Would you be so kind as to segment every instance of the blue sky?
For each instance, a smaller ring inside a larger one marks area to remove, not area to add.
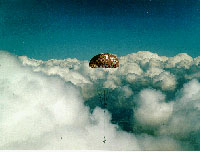
[[[121,56],[142,50],[146,50],[167,56],[173,56],[179,53],[187,53],[193,57],[200,56],[200,40],[199,36],[200,32],[200,0],[110,0],[45,0],[41,1],[37,0],[0,0],[0,49],[5,50],[18,55],[25,55],[31,58],[46,60],[53,58],[61,59],[68,58],[77,58],[83,60],[88,60],[98,53],[107,52],[113,53]]]

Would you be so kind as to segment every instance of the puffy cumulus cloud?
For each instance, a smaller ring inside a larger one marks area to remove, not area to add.
[[[124,132],[116,131],[117,127],[113,124],[109,123],[110,119],[110,116],[108,112],[105,113],[105,118],[103,110],[96,108],[92,114],[89,113],[88,108],[84,106],[83,101],[78,89],[71,83],[64,81],[58,77],[45,75],[37,72],[33,72],[31,68],[22,66],[16,57],[4,52],[0,52],[0,85],[1,83],[0,92],[0,105],[1,109],[0,128],[1,133],[0,140],[0,149],[108,149],[112,150],[117,149],[138,150],[140,149],[134,136]],[[105,145],[103,141],[104,127],[106,127],[105,133],[108,141]]]
[[[154,86],[158,86],[159,87],[163,90],[174,90],[176,87],[176,80],[175,76],[171,74],[168,72],[161,72],[161,73],[155,76],[153,80],[153,82]]]
[[[106,81],[104,83],[104,88],[112,88],[113,89],[119,87],[117,86],[121,86],[121,79],[115,75],[111,74],[110,73],[107,77]]]
[[[118,71],[120,75],[126,75],[127,73],[131,73],[139,75],[141,75],[143,72],[139,65],[136,63],[127,63],[123,64],[124,65],[120,64],[121,65],[119,69]]]
[[[163,100],[165,100],[165,96],[160,92],[158,92],[154,90],[148,89],[144,89],[146,90],[141,91],[140,96],[139,94],[138,106],[135,112],[135,117],[138,122],[144,127],[146,127],[147,126],[150,130],[150,127],[154,127],[159,126],[167,122],[172,113],[173,107],[173,103],[167,103]]]
[[[161,136],[155,137],[157,138],[144,134],[146,135],[142,135],[138,137],[138,140],[142,148],[143,147],[144,149],[153,150],[157,150],[162,151],[163,149],[167,151],[171,151],[175,149],[178,150],[184,149],[183,148],[188,150],[190,147],[188,145],[184,145],[179,141],[169,137],[165,136]]]
[[[161,134],[170,134],[179,139],[190,139],[191,141],[199,138],[200,132],[200,84],[197,80],[193,80],[188,83],[184,85],[183,89],[179,92],[179,95],[175,102],[174,109],[172,116],[168,124],[169,125],[164,126],[160,129]],[[200,148],[200,146],[199,141],[195,146],[199,148]]]
[[[184,68],[188,69],[192,63],[193,62],[193,58],[188,55],[185,53],[181,53],[177,55],[177,56],[169,58],[166,64],[166,67],[169,68],[175,67],[178,68]]]
[[[59,60],[53,59],[46,61],[31,59],[25,56],[14,56],[6,52],[0,51],[0,123],[0,149],[72,149],[115,150],[200,150],[200,119],[200,103],[200,77],[199,68],[200,57],[193,58],[184,53],[171,57],[158,56],[157,54],[146,51],[142,51],[125,56],[119,57],[120,68],[109,69],[97,68],[89,68],[89,61],[80,61],[77,59],[70,59]],[[106,105],[102,103],[104,98],[106,99]],[[107,142],[103,143],[104,135]]]

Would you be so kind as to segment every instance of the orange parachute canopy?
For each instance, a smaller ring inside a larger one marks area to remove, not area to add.
[[[111,54],[107,53],[103,53],[99,54],[93,57],[90,61],[89,66],[92,68],[115,68],[119,67],[119,61],[116,55]]]

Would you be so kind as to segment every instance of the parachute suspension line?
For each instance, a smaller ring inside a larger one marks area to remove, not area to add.
[[[116,55],[108,53],[102,53],[100,54],[99,54],[95,56],[90,60],[89,65],[90,68],[118,68],[119,66],[119,61]],[[105,113],[106,105],[107,105],[105,101],[106,99],[105,94],[106,90],[104,88],[104,103],[102,102],[101,97],[102,96],[99,96],[101,103],[102,108],[103,106],[104,112],[104,138],[103,142],[105,143],[106,142],[105,133]],[[99,95],[101,95],[101,90],[100,93]]]
[[[104,88],[104,101],[103,105],[104,109],[104,138],[103,142],[105,143],[106,142],[105,133],[105,114],[106,102],[106,98],[105,93],[106,93]]]

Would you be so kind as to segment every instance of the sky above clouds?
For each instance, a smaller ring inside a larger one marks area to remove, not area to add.
[[[158,56],[157,54],[149,52],[138,52],[119,57],[120,68],[112,69],[93,69],[89,67],[89,61],[68,58],[64,60],[60,60],[54,59],[46,61],[31,59],[26,56],[16,56],[5,51],[0,51],[0,116],[0,149],[67,149],[76,150],[80,149],[101,150],[200,150],[200,76],[199,69],[200,57],[194,58],[186,54],[178,54],[174,57]],[[102,105],[98,95],[103,95],[103,90],[106,90],[106,108]],[[105,135],[107,143],[102,143]]]
[[[45,0],[41,1],[37,0],[0,0],[0,49],[8,51],[17,55],[25,55],[31,58],[46,60],[54,58],[58,59],[71,58],[77,58],[81,60],[88,60],[98,53],[107,52],[113,53],[119,56],[124,56],[129,53],[146,50],[167,56],[174,56],[179,53],[187,53],[194,57],[199,56],[200,43],[199,40],[200,5],[200,1],[196,0],[168,0],[164,1],[160,0],[76,0]]]

